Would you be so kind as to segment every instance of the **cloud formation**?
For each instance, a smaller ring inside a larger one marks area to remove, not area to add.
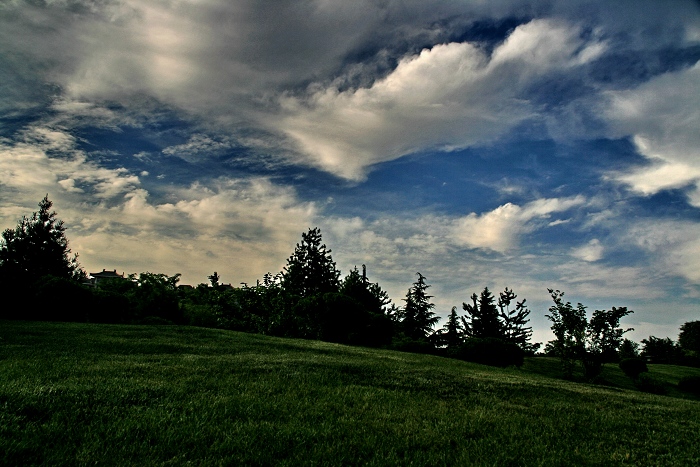
[[[77,147],[75,138],[61,130],[37,126],[26,130],[18,141],[0,140],[0,214],[4,227],[13,227],[18,218],[36,209],[36,204],[47,192],[67,226],[72,249],[80,253],[82,263],[89,271],[111,266],[133,273],[156,269],[170,274],[182,273],[184,282],[203,282],[215,268],[237,271],[246,270],[237,279],[250,281],[266,272],[280,270],[300,233],[313,224],[317,209],[313,203],[299,201],[293,190],[275,185],[267,178],[234,179],[223,177],[211,181],[206,185],[195,183],[187,187],[171,188],[167,196],[175,202],[153,202],[138,176],[123,168],[107,169],[87,160],[86,154]]]
[[[551,222],[540,222],[550,218],[551,214],[565,211],[585,203],[585,198],[578,196],[573,198],[563,199],[541,199],[533,201],[522,207],[510,203],[500,206],[494,210],[480,215],[473,213],[455,221],[454,237],[459,244],[474,248],[486,248],[503,253],[517,246],[519,235],[530,232],[539,227],[547,226]]]
[[[375,163],[394,159],[410,153],[429,149],[451,150],[489,142],[521,122],[536,115],[537,109],[527,99],[524,92],[553,70],[577,67],[597,57],[604,49],[604,44],[595,40],[588,43],[581,38],[579,29],[574,25],[546,20],[536,20],[518,27],[489,57],[478,45],[465,42],[437,45],[416,55],[403,58],[389,75],[373,83],[371,87],[341,91],[333,86],[315,91],[309,98],[284,97],[281,102],[285,117],[276,123],[277,128],[289,136],[314,165],[349,179],[362,179],[368,167]]]
[[[648,165],[630,172],[611,175],[614,179],[627,185],[633,190],[645,195],[652,195],[664,190],[691,187],[688,196],[690,203],[700,208],[700,122],[700,62],[692,67],[679,72],[664,74],[645,83],[634,89],[609,93],[610,105],[607,115],[617,134],[632,135],[637,151],[649,160]]]
[[[700,277],[697,255],[699,189],[700,4],[693,0],[660,3],[654,0],[569,2],[497,0],[486,2],[403,0],[278,0],[30,1],[14,0],[0,4],[0,224],[10,228],[48,192],[69,228],[69,239],[88,269],[152,270],[184,274],[184,282],[199,282],[216,269],[226,281],[253,281],[267,271],[278,272],[304,229],[319,225],[343,272],[363,262],[399,304],[416,270],[428,275],[442,314],[482,287],[512,287],[542,312],[547,306],[546,286],[560,288],[577,301],[625,299],[634,303],[643,330],[697,313]]]

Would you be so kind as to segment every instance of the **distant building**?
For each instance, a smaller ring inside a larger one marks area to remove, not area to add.
[[[89,280],[92,285],[96,287],[99,282],[106,280],[117,279],[125,279],[124,274],[118,274],[116,270],[110,271],[103,269],[102,272],[92,273],[89,274]]]

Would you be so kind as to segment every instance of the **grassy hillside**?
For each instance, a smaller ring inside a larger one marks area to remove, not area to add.
[[[523,370],[500,370],[437,357],[349,347],[319,342],[290,340],[199,328],[0,322],[0,462],[5,465],[74,465],[95,464],[120,465],[320,465],[575,465],[598,464],[664,465],[700,465],[700,401],[652,395],[629,390],[561,381],[550,377],[555,361],[531,360]],[[666,367],[665,381],[671,382],[679,376]],[[606,378],[618,377],[613,368],[607,368]],[[699,370],[683,369],[697,375]]]

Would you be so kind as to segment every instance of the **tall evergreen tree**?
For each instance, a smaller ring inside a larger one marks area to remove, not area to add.
[[[418,340],[427,338],[432,332],[435,325],[439,319],[432,310],[436,306],[429,300],[433,297],[427,294],[427,290],[430,286],[426,284],[425,277],[418,271],[418,278],[409,289],[404,300],[406,303],[401,313],[401,327],[405,335],[411,339]]]
[[[471,298],[472,304],[463,303],[463,308],[467,314],[463,319],[464,326],[467,336],[479,338],[503,338],[502,325],[499,316],[499,312],[494,297],[486,286],[479,296],[474,293]]]
[[[312,228],[306,233],[302,234],[302,241],[297,244],[294,252],[287,261],[287,265],[282,273],[282,287],[288,293],[303,298],[309,297],[319,294],[333,292],[338,292],[340,271],[338,271],[331,255],[331,251],[322,242],[322,236],[319,228]]]
[[[13,282],[22,281],[26,283],[32,283],[45,276],[51,276],[67,279],[80,279],[86,276],[77,261],[77,254],[71,255],[63,221],[56,217],[56,212],[51,210],[53,204],[46,195],[39,204],[39,210],[30,217],[23,216],[19,221],[15,229],[6,229],[3,233],[0,242],[0,276]]]
[[[365,265],[362,265],[362,274],[355,266],[343,280],[340,286],[340,293],[350,297],[359,302],[368,311],[374,314],[386,315],[387,307],[391,302],[387,293],[380,287],[378,283],[371,283],[367,277]]]
[[[506,287],[504,291],[499,294],[499,299],[497,305],[499,309],[499,313],[502,323],[502,335],[504,340],[515,344],[525,351],[532,351],[534,346],[528,342],[532,335],[532,327],[526,326],[529,321],[528,316],[530,311],[525,304],[526,298],[519,302],[516,301],[514,309],[510,309],[511,303],[515,301],[518,296],[511,290]]]
[[[452,307],[451,311],[447,318],[447,320],[443,327],[438,332],[438,342],[449,350],[457,347],[464,342],[464,327],[457,313],[457,307]]]

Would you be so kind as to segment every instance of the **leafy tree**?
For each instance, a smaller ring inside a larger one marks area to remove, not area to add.
[[[629,339],[625,338],[621,342],[618,354],[620,359],[630,359],[639,357],[639,344]]]
[[[689,321],[680,326],[680,333],[678,337],[678,345],[683,351],[692,356],[700,357],[700,321]]]
[[[135,286],[128,291],[127,295],[133,307],[135,319],[143,321],[148,318],[155,318],[169,322],[180,323],[183,317],[177,286],[180,274],[169,276],[162,274],[143,272],[137,277],[132,273],[129,278]]]
[[[555,304],[549,307],[549,315],[545,315],[552,323],[551,328],[557,340],[551,342],[553,352],[560,357],[565,376],[570,378],[573,374],[576,360],[583,357],[585,350],[585,336],[587,324],[585,308],[580,302],[575,309],[570,302],[564,303],[562,298],[564,293],[558,290],[547,289],[548,290]]]
[[[669,338],[659,338],[651,335],[648,339],[642,339],[641,343],[642,345],[642,356],[648,359],[652,363],[673,363],[677,358],[679,352],[675,343]]]
[[[319,294],[339,291],[339,272],[336,267],[336,263],[332,259],[331,252],[322,241],[320,229],[314,228],[303,234],[301,242],[297,244],[294,253],[289,258],[282,274],[282,286],[288,293],[302,298],[309,297]]]
[[[486,286],[479,296],[475,294],[471,295],[472,304],[463,303],[463,308],[467,313],[463,320],[466,335],[470,337],[483,338],[503,338],[503,331],[502,324],[499,318],[499,310],[495,303],[495,298]]]
[[[39,210],[30,217],[23,216],[19,221],[15,229],[6,229],[3,233],[0,242],[0,278],[14,282],[19,280],[29,284],[45,276],[50,276],[67,279],[79,280],[85,277],[85,273],[80,267],[77,260],[77,254],[72,255],[65,234],[66,229],[62,220],[56,218],[56,212],[51,210],[53,204],[46,195],[39,204]]]
[[[622,330],[619,326],[620,319],[633,312],[625,307],[617,308],[613,306],[611,310],[595,310],[590,318],[587,331],[588,349],[589,353],[599,356],[602,362],[612,362],[618,360],[618,352],[623,340],[623,334],[632,330],[632,328]]]
[[[618,308],[614,307],[610,310],[596,310],[588,322],[586,315],[585,307],[579,303],[575,309],[570,302],[564,303],[562,298],[564,293],[557,290],[548,289],[555,304],[549,308],[550,314],[545,316],[553,323],[551,328],[557,340],[551,342],[551,349],[561,358],[565,376],[571,378],[576,360],[581,361],[584,368],[586,378],[593,380],[600,374],[604,362],[617,359],[617,352],[622,342],[622,335],[632,329],[622,330],[619,326],[619,319],[633,312],[625,307]]]
[[[432,332],[433,328],[439,319],[433,311],[435,305],[429,301],[433,297],[427,294],[427,290],[430,286],[426,284],[425,277],[418,271],[418,278],[409,289],[404,300],[406,303],[401,312],[401,328],[405,336],[411,339],[416,340],[426,339]]]
[[[219,287],[220,283],[220,277],[216,271],[211,275],[207,276],[210,282],[212,288],[216,289]]]

